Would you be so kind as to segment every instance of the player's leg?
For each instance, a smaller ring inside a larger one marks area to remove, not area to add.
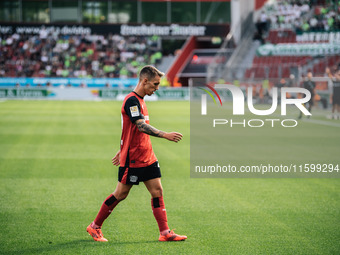
[[[312,95],[312,97],[308,103],[309,104],[308,109],[309,112],[311,113],[312,108],[314,104],[313,97],[314,99],[314,95]],[[308,115],[307,118],[310,118],[310,115]]]
[[[151,195],[151,204],[153,212],[154,215],[159,227],[160,233],[169,231],[169,228],[167,222],[167,218],[165,206],[163,198],[163,189],[161,183],[160,178],[156,178],[144,182],[145,185]]]
[[[302,119],[302,111],[300,111],[298,119]],[[301,104],[305,107],[307,105],[305,104]]]
[[[156,220],[157,221],[160,233],[159,241],[181,241],[187,239],[187,237],[178,235],[169,229],[167,221],[167,217],[163,196],[163,189],[161,183],[161,179],[159,178],[155,178],[147,181],[144,181],[144,183],[151,195],[151,204],[153,213]]]
[[[337,105],[335,101],[335,97],[334,92],[331,96],[330,101],[331,99],[332,107],[332,119],[336,119],[336,115]]]
[[[99,212],[95,220],[94,221],[94,226],[97,227],[101,227],[104,221],[111,213],[118,203],[123,200],[127,197],[132,185],[128,184],[124,184],[118,181],[115,191],[107,197],[103,203]]]
[[[163,188],[161,182],[161,178],[156,178],[146,181],[144,181],[144,183],[146,187],[150,193],[152,197],[153,198],[162,197],[163,195]]]
[[[337,110],[337,115],[336,119],[340,119],[340,103],[337,103],[339,104],[335,104],[337,105],[335,106]]]
[[[132,185],[128,184],[124,184],[120,182],[119,181],[114,192],[107,197],[103,203],[95,219],[87,228],[87,232],[93,237],[95,241],[108,241],[103,236],[101,232],[101,228],[103,223],[107,217],[108,217],[119,202],[123,200],[127,197]]]

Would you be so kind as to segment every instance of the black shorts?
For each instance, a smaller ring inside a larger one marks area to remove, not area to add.
[[[140,181],[141,182],[148,181],[148,180],[161,177],[160,167],[159,166],[158,161],[156,161],[156,162],[147,167],[135,168],[123,167],[119,167],[118,176],[118,181],[124,184],[138,185]]]
[[[307,103],[311,106],[315,105],[314,104],[314,100],[315,94],[313,93],[311,93],[311,98]]]
[[[333,93],[332,100],[332,104],[335,105],[340,105],[340,92],[336,93]]]

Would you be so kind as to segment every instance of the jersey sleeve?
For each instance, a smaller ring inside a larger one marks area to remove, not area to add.
[[[132,123],[139,119],[144,119],[144,117],[142,113],[140,108],[141,108],[140,104],[138,100],[135,96],[132,96],[126,100],[124,107],[124,109],[126,113],[129,117]]]

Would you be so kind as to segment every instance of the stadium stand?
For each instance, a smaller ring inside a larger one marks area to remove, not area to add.
[[[43,29],[39,35],[20,35],[16,34],[0,37],[0,77],[67,77],[90,78],[115,78],[136,77],[140,67],[147,63],[156,64],[163,57],[157,43],[157,38],[133,37],[125,37],[118,35],[110,35],[106,36],[98,35],[76,36],[68,36],[48,34]]]
[[[302,66],[308,63],[307,62],[313,58],[309,56],[302,56],[304,57],[298,56],[268,56],[264,57],[254,56],[253,64],[251,68],[246,70],[245,77],[248,78],[262,78],[266,77],[273,78],[279,78],[277,77],[288,78],[292,72],[290,70],[295,67]]]
[[[335,37],[335,43],[339,43],[339,37],[333,35],[340,32],[340,7],[337,1],[292,1],[274,1],[266,4],[258,18],[256,25],[257,31],[253,38],[263,44],[273,44],[271,45],[314,43],[330,42],[332,36]],[[275,78],[273,79],[287,78],[295,71],[305,72],[310,71],[317,75],[324,75],[325,69],[327,67],[337,66],[340,62],[340,58],[336,53],[318,54],[313,55],[307,54],[297,55],[285,53],[281,55],[265,56],[254,56],[251,67],[245,70],[244,77],[246,79]],[[314,40],[313,36],[319,38]]]
[[[337,65],[339,65],[340,61],[340,56],[336,55],[334,56],[326,57],[321,59],[318,63],[314,65],[312,69],[314,74],[317,76],[324,76],[326,68],[328,67],[332,69],[337,69]]]
[[[264,11],[264,15],[268,17],[268,20],[271,24],[271,29],[293,29],[297,31],[330,31],[339,29],[340,27],[339,10],[340,12],[338,1],[328,1],[316,0],[312,1],[282,0],[280,1],[276,1],[270,4],[265,5]]]
[[[270,43],[274,44],[281,43],[296,43],[296,33],[292,30],[270,30],[268,35],[266,39],[265,40],[266,43]]]
[[[140,67],[147,63],[157,65],[164,59],[160,46],[155,37],[126,37],[118,35],[111,35],[63,36],[59,34],[49,33],[43,28],[39,35],[23,35],[13,34],[0,36],[0,77],[67,77],[90,78],[131,78],[136,77]],[[265,43],[275,44],[289,43],[293,44],[306,43],[301,38],[300,33],[317,31],[330,32],[340,30],[340,8],[337,1],[323,1],[319,0],[309,1],[280,0],[282,1],[267,1],[271,3],[265,5],[256,25],[257,33],[253,38]],[[339,64],[339,56],[313,56],[303,55],[299,56],[287,55],[285,56],[257,56],[251,57],[246,68],[244,68],[244,78],[249,79],[274,78],[288,78],[292,72],[298,68],[305,72],[310,69],[316,74],[323,74],[326,67]],[[193,49],[200,49],[204,47],[194,47],[183,63],[183,67],[179,68],[173,75],[171,81],[179,74],[183,76],[196,73],[205,74],[207,66],[216,52],[194,52]]]

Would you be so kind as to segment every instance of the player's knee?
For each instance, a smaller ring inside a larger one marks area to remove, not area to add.
[[[129,192],[120,192],[113,195],[115,196],[117,200],[121,201],[125,199],[127,198],[125,197],[127,197]]]
[[[129,193],[127,192],[125,192],[121,194],[120,197],[120,201],[121,201],[127,198],[127,197]]]
[[[152,197],[162,197],[163,195],[163,188],[161,187],[157,187],[159,188],[155,188],[152,193]]]

